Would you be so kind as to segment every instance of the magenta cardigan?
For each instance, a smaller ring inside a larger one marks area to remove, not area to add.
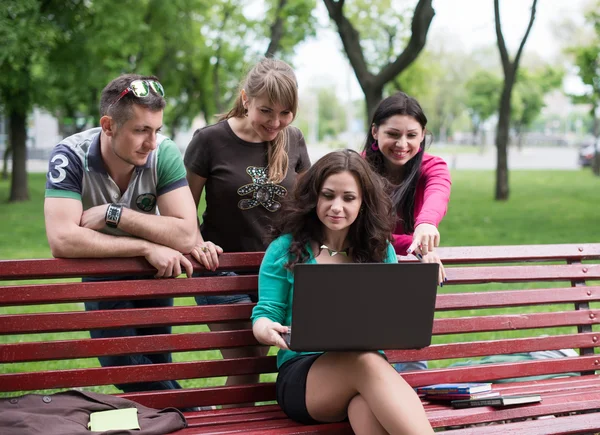
[[[445,215],[450,196],[451,184],[450,172],[446,163],[442,158],[424,153],[421,168],[421,174],[416,188],[414,214],[415,221],[414,226],[424,223],[432,224],[437,227]],[[399,220],[393,234],[393,245],[397,254],[402,255],[407,255],[406,252],[412,242],[412,234],[406,234],[401,220]]]

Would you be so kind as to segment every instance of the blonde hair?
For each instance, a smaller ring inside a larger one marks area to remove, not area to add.
[[[298,91],[296,77],[291,67],[283,61],[269,58],[262,58],[248,73],[241,85],[239,94],[231,110],[225,114],[219,116],[219,120],[225,120],[233,117],[242,118],[246,115],[246,109],[244,108],[241,91],[244,90],[248,98],[252,99],[266,95],[272,104],[279,104],[290,110],[295,118],[298,104]],[[286,127],[269,143],[268,152],[268,165],[269,181],[273,183],[280,183],[287,175],[289,160],[287,151],[289,139],[288,127]]]

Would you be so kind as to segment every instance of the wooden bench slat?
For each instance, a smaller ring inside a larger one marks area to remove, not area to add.
[[[578,392],[590,390],[600,391],[600,377],[596,375],[585,375],[583,376],[558,378],[535,381],[503,383],[494,384],[493,388],[503,394],[527,394],[542,393],[547,395],[562,394],[569,392]]]
[[[215,417],[232,417],[257,414],[271,413],[277,411],[282,411],[280,407],[276,404],[271,405],[241,406],[233,408],[215,409],[198,412],[199,411],[190,412],[186,412],[186,419],[189,423],[199,421],[203,421],[207,419],[212,419]]]
[[[447,284],[451,285],[460,284],[469,284],[499,282],[509,283],[534,281],[538,282],[549,281],[600,280],[600,265],[590,264],[572,264],[570,265],[544,265],[512,266],[488,266],[474,267],[446,268],[446,272],[448,280]]]
[[[600,286],[582,286],[578,287],[574,287],[543,289],[526,289],[499,291],[477,292],[470,293],[440,294],[438,293],[436,301],[436,310],[440,311],[472,309],[508,307],[562,303],[591,302],[600,301]]]
[[[600,310],[583,310],[579,311],[563,311],[539,313],[507,314],[506,315],[448,318],[434,319],[433,334],[437,335],[463,333],[527,329],[580,325],[592,325],[600,323],[598,316],[600,315]]]
[[[47,313],[0,315],[0,334],[20,334],[48,332],[62,332],[130,327],[203,324],[209,322],[249,319],[254,304],[236,304],[232,305],[179,307],[81,312]],[[563,311],[539,313],[510,314],[504,315],[448,318],[434,319],[433,335],[539,328],[581,325],[593,325],[599,323],[600,310],[582,310],[578,311]]]
[[[564,435],[573,434],[582,434],[589,433],[600,430],[599,420],[597,414],[578,414],[580,415],[563,416],[559,418],[550,418],[503,424],[485,426],[485,432],[483,432],[481,427],[467,428],[448,431],[448,435],[480,435],[484,433],[487,435],[549,435],[560,434]]]
[[[240,403],[272,401],[275,397],[275,383],[271,382],[264,382],[257,384],[249,385],[227,386],[196,388],[190,388],[178,390],[173,390],[155,391],[120,394],[117,396],[135,401],[146,406],[161,409],[167,407],[175,407],[179,408],[195,406],[203,406]]]
[[[355,435],[348,422],[342,422],[340,423],[323,424],[308,426],[300,426],[274,430],[255,430],[243,431],[244,435],[318,435],[322,434],[329,435]]]
[[[25,305],[110,300],[126,298],[131,299],[140,299],[163,298],[203,295],[249,293],[257,293],[258,278],[256,274],[244,276],[200,277],[188,279],[160,280],[141,280],[121,281],[117,287],[112,281],[97,282],[53,284],[39,284],[26,287],[20,286],[7,286],[1,287],[0,296],[0,306]]]
[[[600,409],[600,391],[591,392],[587,391],[585,397],[577,393],[559,396],[542,396],[542,402],[525,406],[513,407],[508,407],[493,409],[490,407],[479,407],[460,410],[447,409],[443,410],[434,410],[428,413],[428,417],[433,427],[482,423],[494,421],[501,421],[519,418],[533,417],[563,413],[596,409]],[[600,428],[600,419],[597,419],[597,424]]]
[[[111,258],[97,259],[93,258],[83,259],[37,259],[15,260],[0,260],[0,280],[41,279],[64,278],[79,278],[83,276],[154,275],[157,271],[142,257],[135,257],[131,258]],[[236,270],[259,269],[264,253],[260,252],[250,253],[224,253],[219,258],[219,270]],[[185,256],[192,262],[195,271],[204,271],[205,269],[189,255]]]
[[[273,373],[277,372],[275,356],[260,357],[219,360],[209,360],[193,362],[183,362],[163,364],[153,364],[129,366],[120,366],[101,368],[92,368],[61,370],[49,370],[45,372],[19,373],[0,374],[0,383],[3,391],[14,391],[44,389],[67,388],[82,386],[91,386],[127,383],[134,379],[138,382],[170,380],[175,379],[190,379],[259,373]]]
[[[418,371],[407,372],[402,376],[411,386],[415,387],[440,383],[455,382],[477,382],[551,374],[558,374],[572,372],[596,371],[600,369],[600,362],[597,355],[584,356],[506,363],[498,363],[439,369],[433,369]]]
[[[145,354],[168,352],[178,352],[204,350],[256,345],[258,344],[251,330],[187,333],[164,335],[153,335],[75,340],[67,340],[43,342],[29,342],[0,345],[0,363],[8,363],[95,357],[108,355]]]
[[[277,430],[273,433],[280,433],[278,429],[283,428],[298,427],[300,424],[288,419],[276,419],[269,421],[261,421],[249,423],[240,423],[220,424],[209,427],[198,427],[188,428],[181,432],[177,432],[172,435],[180,435],[227,434],[246,434],[250,430],[254,430],[262,434],[268,434],[270,430]]]
[[[140,309],[130,310],[125,309],[113,310],[102,310],[86,312],[44,313],[6,315],[0,316],[0,334],[34,333],[47,332],[64,332],[95,329],[103,329],[132,327],[202,324],[227,320],[249,320],[253,304],[232,304],[234,305],[174,307]]]
[[[81,386],[86,387],[98,385],[126,384],[134,379],[138,382],[157,381],[162,381],[174,379],[186,379],[207,378],[231,375],[242,375],[254,373],[275,373],[277,369],[277,363],[274,355],[262,357],[190,362],[185,362],[162,364],[148,364],[132,366],[123,366],[61,370],[49,370],[44,372],[0,374],[0,382],[3,391],[40,390],[55,388],[69,388]]]
[[[26,342],[0,345],[0,363],[26,362],[78,358],[87,358],[107,355],[178,352],[257,345],[251,330],[240,330],[238,331],[187,333],[164,335],[155,335],[98,339],[67,340],[43,342]],[[559,349],[571,347],[576,348],[600,347],[600,333],[583,333],[567,334],[559,336],[523,338],[458,343],[438,344],[419,350],[387,350],[386,354],[391,362],[445,359]]]
[[[548,261],[595,259],[600,258],[600,246],[597,244],[547,244],[545,245],[513,245],[491,246],[457,247],[440,247],[436,249],[440,258],[444,264],[461,264],[495,262]],[[415,261],[414,256],[402,256],[398,259]]]
[[[286,419],[288,418],[280,408],[275,410],[251,413],[241,413],[233,415],[220,415],[216,412],[214,416],[204,416],[201,418],[192,419],[186,417],[189,427],[196,427],[211,426],[217,424],[246,423],[253,423],[259,421],[264,421],[282,419]]]
[[[522,338],[465,342],[456,342],[444,344],[436,344],[420,350],[389,350],[385,352],[390,362],[432,360],[475,357],[492,355],[549,350],[556,350],[566,348],[583,348],[600,346],[600,333],[591,332],[589,333],[579,333],[542,337]]]

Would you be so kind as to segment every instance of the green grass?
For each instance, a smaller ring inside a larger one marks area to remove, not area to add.
[[[511,196],[508,202],[493,201],[494,173],[485,171],[458,171],[453,173],[453,187],[449,211],[440,227],[443,246],[506,245],[564,243],[600,243],[600,179],[591,175],[591,171],[513,171],[510,175]],[[30,179],[30,202],[9,204],[5,200],[8,196],[9,186],[7,181],[0,181],[0,214],[3,224],[0,228],[0,259],[47,258],[50,254],[45,235],[43,213],[44,174],[31,174]],[[93,359],[0,365],[0,373],[99,366],[97,360]],[[570,283],[553,283],[551,284],[522,286],[502,284],[494,284],[444,287],[440,292],[477,291],[570,285]],[[81,338],[89,337],[87,332],[0,337],[0,343]],[[553,334],[570,330],[570,328],[555,328],[544,331],[514,331],[498,333],[473,334],[457,337],[469,341],[503,336],[522,337],[546,333]],[[38,307],[16,307],[0,308],[0,314],[12,314],[36,311],[82,311],[82,304],[61,304]],[[174,361],[190,361],[221,358],[218,351],[174,353]],[[183,387],[198,387],[206,385],[223,385],[224,378],[182,380]],[[500,310],[487,310],[439,313],[437,317],[488,315],[496,313]],[[174,332],[205,331],[205,325],[174,327]],[[95,391],[109,393],[117,391],[113,386],[94,387]],[[192,298],[178,298],[176,305],[189,305],[194,303]],[[435,343],[452,341],[454,336],[434,337]],[[503,313],[513,312],[526,313],[535,309],[522,308],[517,310],[503,309]],[[548,310],[571,309],[565,305],[547,306]],[[433,367],[445,365],[453,361],[431,363]],[[273,380],[273,375],[265,375],[265,379]]]

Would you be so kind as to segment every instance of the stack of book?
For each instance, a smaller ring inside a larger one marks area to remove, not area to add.
[[[462,408],[482,406],[510,406],[541,402],[542,398],[539,394],[517,395],[506,395],[502,396],[496,391],[492,391],[492,383],[454,383],[450,384],[439,384],[415,388],[419,396],[429,401],[444,401],[449,402],[454,408]]]
[[[419,396],[432,401],[442,401],[465,400],[488,398],[499,396],[498,392],[492,391],[492,383],[452,383],[450,384],[438,384],[416,388],[416,391]]]

